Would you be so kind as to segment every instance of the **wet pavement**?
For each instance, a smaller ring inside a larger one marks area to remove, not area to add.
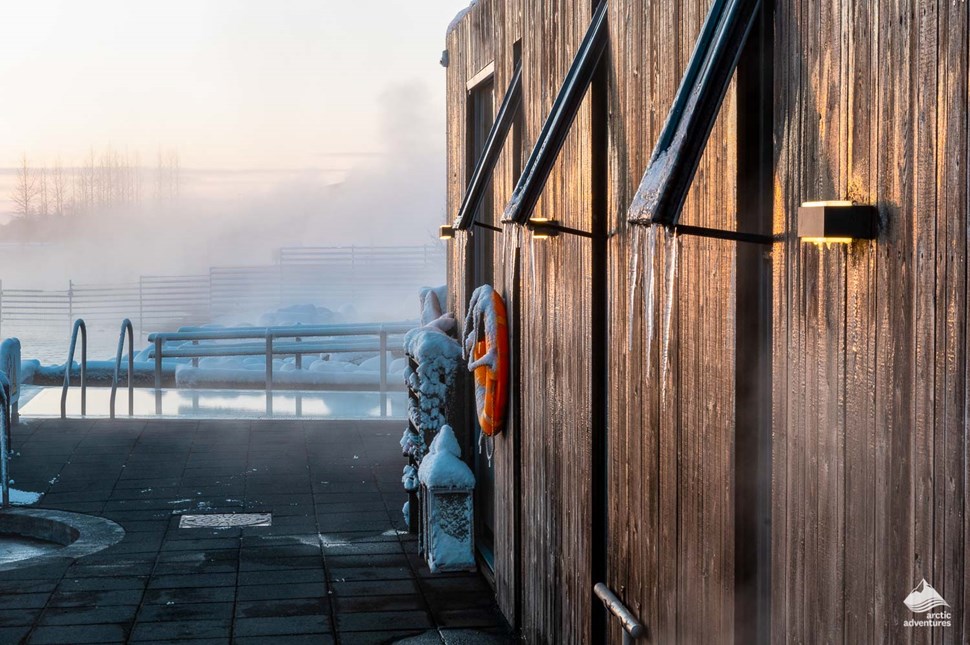
[[[318,421],[30,420],[14,429],[12,473],[17,489],[46,493],[36,506],[90,514],[112,519],[127,530],[123,541],[102,551],[76,560],[64,559],[0,572],[0,643],[188,642],[193,643],[508,643],[507,631],[487,582],[478,574],[431,575],[417,554],[415,539],[405,533],[401,509],[406,496],[401,488],[400,421]],[[207,514],[270,513],[271,526],[178,528],[183,514]]]

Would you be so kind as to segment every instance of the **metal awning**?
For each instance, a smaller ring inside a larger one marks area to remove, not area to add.
[[[605,0],[594,10],[592,20],[555,101],[503,214],[503,222],[526,223],[533,211],[593,77],[595,71],[607,43],[607,4]]]
[[[522,100],[521,81],[521,61],[516,63],[515,69],[496,118],[484,143],[483,150],[478,160],[465,193],[454,224],[455,230],[465,230],[475,224],[474,217],[484,197],[486,188],[512,125],[520,109]]]
[[[629,209],[628,218],[630,222],[640,224],[660,224],[672,227],[677,226],[681,210],[738,61],[761,6],[761,0],[714,0],[698,38],[695,48],[671,109],[640,185]]]

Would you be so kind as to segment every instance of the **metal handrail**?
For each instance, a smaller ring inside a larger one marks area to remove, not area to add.
[[[86,327],[83,319],[76,319],[72,331],[68,356],[66,364],[61,399],[61,419],[66,418],[66,404],[68,389],[70,385],[70,376],[72,369],[78,334],[80,331],[81,341],[80,385],[81,391],[81,415],[86,416],[86,380],[87,358],[87,340]]]
[[[609,611],[620,620],[624,632],[623,637],[623,641],[624,645],[629,645],[634,640],[638,639],[646,634],[646,628],[636,619],[632,613],[613,592],[609,589],[605,583],[601,582],[594,585],[594,593],[604,604]]]
[[[153,345],[151,352],[154,359],[155,411],[158,416],[162,411],[162,361],[165,356],[180,355],[204,355],[209,352],[202,348],[184,351],[176,349],[165,352],[164,343],[170,341],[241,340],[262,339],[266,362],[265,373],[266,415],[273,415],[273,356],[279,354],[294,354],[299,358],[304,352],[289,342],[282,348],[274,345],[274,339],[292,338],[299,342],[306,338],[316,338],[375,335],[379,337],[380,373],[379,391],[381,416],[386,416],[388,399],[387,358],[389,336],[407,332],[414,327],[414,323],[402,322],[398,323],[381,323],[255,327],[220,329],[210,329],[157,333],[149,334],[148,339]],[[240,352],[253,353],[251,345],[238,348]],[[346,348],[342,345],[337,345],[336,352]],[[314,353],[321,348],[311,345]]]
[[[134,416],[133,376],[134,372],[134,347],[133,326],[130,320],[126,318],[122,321],[115,360],[110,398],[110,418],[115,419],[115,403],[125,337],[127,334],[128,342],[128,370],[127,374],[128,396],[128,416]]]
[[[8,435],[11,426],[10,417],[9,394],[10,383],[4,376],[0,381],[0,428],[0,508],[4,508],[10,505],[9,484],[9,461],[10,451],[8,439]]]
[[[391,334],[406,333],[415,327],[416,322],[395,322],[387,323],[337,324],[329,325],[300,325],[257,327],[238,327],[217,329],[194,327],[188,327],[176,332],[161,332],[153,333],[148,336],[148,341],[153,343],[159,339],[163,342],[172,341],[205,340],[232,340],[255,339],[263,340],[268,336],[275,338],[300,338],[371,335],[384,331]]]

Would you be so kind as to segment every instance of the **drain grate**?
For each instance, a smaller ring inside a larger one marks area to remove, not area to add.
[[[272,513],[230,513],[228,514],[206,514],[182,515],[179,524],[179,529],[196,528],[223,529],[242,527],[267,527],[272,525]]]

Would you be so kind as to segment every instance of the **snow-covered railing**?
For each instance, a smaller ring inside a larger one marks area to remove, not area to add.
[[[87,358],[87,334],[85,322],[81,319],[77,319],[74,324],[71,336],[68,357],[64,367],[64,378],[61,399],[61,419],[66,418],[66,406],[68,390],[70,386],[70,377],[72,369],[78,336],[80,333],[81,343],[80,381],[81,395],[81,416],[86,415],[86,392]]]
[[[395,323],[381,323],[285,326],[279,327],[242,327],[219,329],[192,328],[178,331],[150,334],[148,340],[154,345],[149,354],[155,365],[155,392],[156,414],[161,414],[161,402],[162,362],[164,358],[193,358],[223,356],[266,355],[265,368],[266,413],[272,415],[273,379],[273,356],[295,356],[297,368],[301,367],[302,356],[306,354],[369,351],[380,352],[379,388],[381,416],[387,416],[389,339],[399,337],[415,325],[411,322]],[[259,339],[260,343],[244,342],[199,344],[203,341],[252,341]],[[170,342],[183,343],[177,347],[165,347]],[[276,342],[281,339],[293,339],[288,342]]]
[[[115,409],[116,395],[119,379],[125,339],[127,335],[128,343],[127,377],[128,397],[128,410],[129,416],[134,416],[134,397],[133,393],[134,365],[134,335],[133,326],[130,320],[126,318],[122,322],[115,359],[110,397],[110,418],[115,419]]]

